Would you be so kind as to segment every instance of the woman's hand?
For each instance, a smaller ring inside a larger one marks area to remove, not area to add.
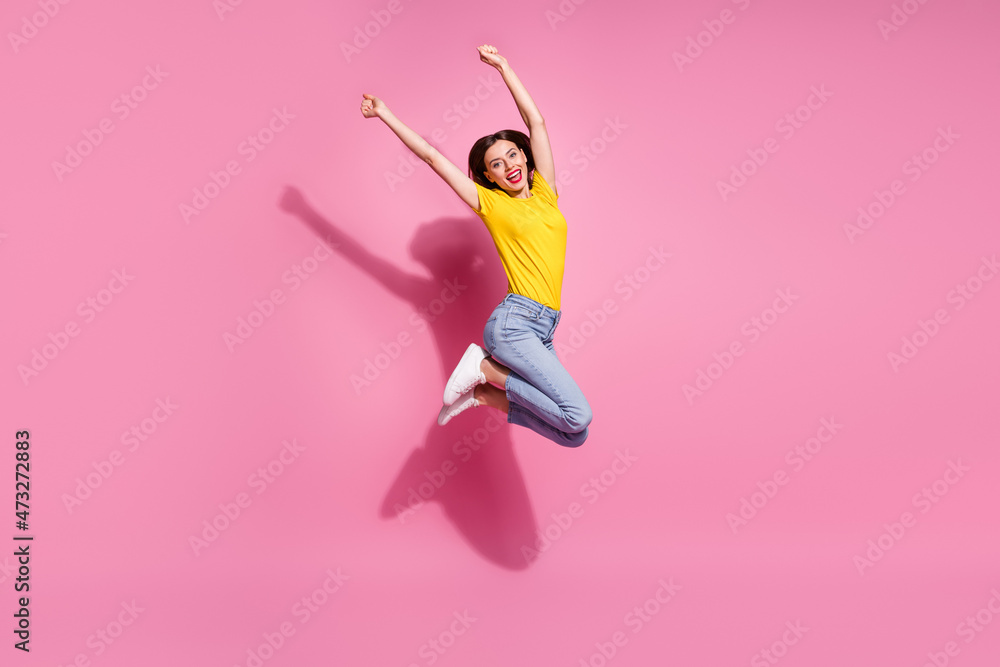
[[[507,59],[500,55],[495,47],[491,45],[482,45],[477,47],[479,52],[481,61],[493,66],[499,70],[507,67],[508,63]]]
[[[361,112],[365,118],[381,117],[382,113],[388,110],[388,109],[382,100],[373,95],[366,93],[363,94],[364,99],[361,105]]]

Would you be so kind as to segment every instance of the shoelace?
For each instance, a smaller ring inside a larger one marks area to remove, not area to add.
[[[469,383],[459,388],[458,392],[460,395],[466,393],[470,389],[486,382],[485,374],[481,370],[476,377],[472,379]]]

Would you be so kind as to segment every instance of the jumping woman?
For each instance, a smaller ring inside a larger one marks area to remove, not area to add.
[[[583,393],[557,357],[552,338],[561,317],[560,303],[568,226],[558,207],[554,163],[545,123],[535,103],[506,60],[493,45],[478,46],[480,60],[498,70],[511,93],[530,135],[509,128],[478,139],[470,150],[467,176],[389,110],[382,100],[366,92],[360,108],[364,118],[379,117],[413,153],[429,165],[483,221],[493,240],[508,279],[508,292],[486,322],[483,337],[485,349],[474,342],[468,347],[445,387],[438,423],[443,425],[465,409],[487,404],[508,414],[507,422],[528,428],[561,445],[574,448],[585,442],[593,413]]]

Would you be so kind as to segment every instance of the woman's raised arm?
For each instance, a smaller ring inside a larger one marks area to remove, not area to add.
[[[527,90],[510,66],[506,58],[500,55],[493,45],[483,45],[478,47],[481,60],[497,69],[501,75],[512,95],[522,118],[529,131],[531,150],[536,169],[555,192],[556,187],[554,161],[544,119]]]
[[[382,100],[365,92],[360,112],[367,118],[379,117],[414,154],[429,165],[456,193],[464,201],[475,210],[480,210],[478,193],[475,183],[422,137],[397,118]]]

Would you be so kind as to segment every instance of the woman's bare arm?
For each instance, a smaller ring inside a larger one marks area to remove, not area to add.
[[[536,169],[550,185],[554,192],[556,188],[554,162],[544,119],[537,106],[525,87],[504,57],[499,54],[496,48],[491,45],[483,45],[478,48],[482,61],[495,67],[501,75],[512,95],[522,118],[529,131],[531,149]]]
[[[414,154],[429,165],[456,193],[464,201],[475,210],[480,210],[478,193],[475,183],[422,137],[406,125],[378,98],[365,92],[361,108],[362,113],[366,118],[379,117]]]

